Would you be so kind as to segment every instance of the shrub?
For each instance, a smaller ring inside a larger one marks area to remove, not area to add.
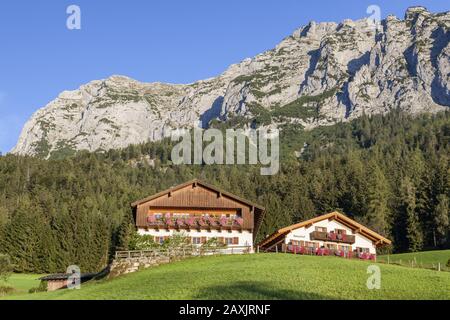
[[[188,249],[192,248],[192,244],[190,242],[188,237],[183,232],[181,233],[175,233],[170,237],[166,240],[164,242],[163,247],[171,250],[176,249]]]
[[[211,238],[201,245],[201,248],[207,250],[218,249],[227,247],[225,243],[219,241],[218,238]]]
[[[449,267],[450,267],[450,259],[449,259],[446,266]]]
[[[7,281],[10,275],[13,270],[13,266],[10,259],[9,255],[1,254],[0,255],[0,280]]]
[[[129,243],[129,249],[132,250],[145,250],[157,247],[158,246],[154,241],[154,240],[153,236],[147,235],[141,235],[137,232],[134,232],[131,237]]]
[[[48,286],[47,281],[41,281],[40,285],[37,287],[32,288],[27,292],[31,293],[46,292],[47,292],[48,288]]]
[[[0,296],[5,296],[5,295],[13,293],[15,290],[14,288],[7,286],[0,286]]]

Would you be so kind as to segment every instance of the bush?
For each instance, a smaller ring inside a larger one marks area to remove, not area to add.
[[[450,259],[449,259],[446,266],[449,267],[450,267]]]
[[[10,257],[9,256],[4,254],[0,254],[0,280],[7,281],[10,275],[13,270],[13,266],[11,263]]]
[[[225,248],[228,246],[225,243],[221,242],[216,238],[212,238],[202,244],[201,248],[207,250],[211,250]]]
[[[192,249],[192,245],[190,241],[190,238],[186,236],[184,232],[180,232],[182,233],[176,233],[174,234],[166,240],[165,240],[163,244],[163,248],[170,249],[170,250],[177,249]]]
[[[48,281],[41,281],[40,285],[37,287],[36,287],[29,289],[29,293],[31,294],[34,293],[43,292],[47,292],[48,287],[47,282]]]
[[[129,249],[132,250],[146,250],[154,248],[158,246],[159,245],[154,242],[153,236],[147,235],[141,235],[137,233],[139,232],[134,232],[131,237],[129,241]]]
[[[15,290],[14,288],[7,286],[0,286],[0,296],[5,296],[5,295],[13,293]]]

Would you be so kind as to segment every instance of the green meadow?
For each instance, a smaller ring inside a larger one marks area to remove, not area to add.
[[[450,267],[446,267],[446,265],[450,259],[450,250],[437,250],[433,251],[406,253],[389,255],[385,255],[378,257],[378,261],[388,263],[386,262],[397,264],[413,267],[434,269],[438,269],[438,264],[440,264],[441,270],[445,270],[450,271]]]
[[[40,280],[37,280],[43,275],[33,274],[23,274],[13,273],[6,282],[4,281],[0,281],[0,287],[9,287],[13,288],[15,294],[28,294],[29,289],[38,287],[40,283]]]
[[[304,256],[278,253],[280,254],[265,254],[220,256],[193,258],[156,267],[108,280],[94,281],[83,284],[80,290],[63,290],[52,292],[6,296],[10,299],[161,299],[198,299],[202,300],[215,299],[446,299],[450,299],[450,273],[378,263],[381,273],[381,288],[369,290],[366,285],[371,274],[367,272],[371,262],[331,257]]]

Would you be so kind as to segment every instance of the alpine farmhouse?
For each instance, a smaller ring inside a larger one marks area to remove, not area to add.
[[[333,212],[306,221],[283,228],[269,236],[259,243],[259,247],[265,251],[278,251],[302,254],[329,255],[335,255],[349,258],[376,259],[377,248],[391,244],[390,240],[342,214],[338,212]]]
[[[265,211],[263,207],[196,179],[171,188],[141,200],[132,203],[133,213],[138,233],[142,235],[149,235],[154,237],[155,242],[160,243],[177,232],[187,236],[191,244],[200,245],[212,238],[217,238],[219,242],[226,244],[228,248],[237,247],[248,247],[249,252],[253,252],[255,237],[262,222]]]

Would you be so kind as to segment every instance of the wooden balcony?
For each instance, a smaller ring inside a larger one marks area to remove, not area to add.
[[[220,230],[222,229],[243,230],[243,219],[239,217],[237,218],[211,218],[213,217],[205,218],[200,218],[192,216],[188,218],[178,218],[172,217],[156,218],[150,215],[147,219],[147,226],[160,229],[216,229]]]
[[[344,235],[328,233],[329,232],[326,232],[314,231],[310,233],[310,240],[317,240],[331,242],[343,243],[350,244],[354,244],[355,242],[355,236],[353,235]]]

